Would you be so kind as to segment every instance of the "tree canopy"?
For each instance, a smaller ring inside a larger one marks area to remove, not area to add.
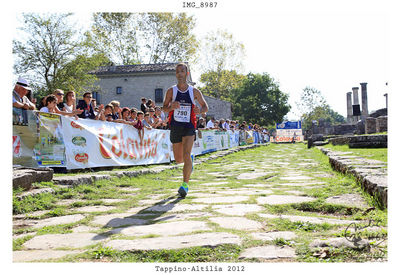
[[[241,86],[233,90],[233,96],[234,102],[233,115],[234,119],[244,120],[248,122],[252,121],[264,126],[270,125],[274,123],[282,121],[283,117],[290,111],[290,106],[288,103],[288,95],[281,91],[277,82],[266,73],[260,74],[255,74],[249,73],[243,81]]]

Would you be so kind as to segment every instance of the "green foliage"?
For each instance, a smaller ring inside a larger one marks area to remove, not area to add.
[[[233,102],[232,95],[232,90],[237,89],[241,86],[243,81],[246,77],[246,76],[239,74],[235,71],[221,70],[223,71],[211,71],[203,73],[200,78],[200,81],[206,85],[199,88],[205,95],[228,101]]]
[[[302,93],[300,102],[297,103],[298,108],[302,114],[301,117],[303,121],[303,129],[310,129],[313,121],[317,121],[321,119],[332,124],[337,124],[345,122],[345,118],[341,115],[335,111],[327,104],[325,99],[320,91],[314,88],[310,87],[304,88]]]
[[[73,27],[68,24],[68,17],[72,14],[59,14],[41,15],[32,13],[24,14],[24,25],[22,29],[25,33],[24,40],[13,40],[13,53],[16,57],[16,62],[14,67],[16,74],[32,74],[36,77],[32,83],[35,91],[39,91],[40,95],[45,95],[58,88],[60,70],[83,48],[83,42],[81,38],[77,36],[77,32]]]
[[[45,194],[41,194],[34,196],[28,196],[20,200],[14,196],[13,197],[13,214],[20,214],[27,213],[39,210],[43,210],[50,209],[52,208],[54,199],[53,195],[48,193],[43,193]]]
[[[277,82],[266,73],[260,74],[255,74],[249,73],[243,83],[239,88],[233,90],[234,105],[233,116],[236,119],[244,120],[248,122],[253,122],[262,125],[268,125],[282,120],[284,116],[290,111],[290,105],[288,105],[288,95],[281,91]]]
[[[146,13],[141,15],[139,26],[143,35],[143,39],[140,40],[146,42],[140,49],[143,55],[141,59],[142,61],[150,63],[161,63],[181,61],[187,61],[194,60],[198,46],[198,42],[193,32],[195,25],[195,20],[193,16],[189,16],[185,13],[180,13],[176,14],[172,13]]]

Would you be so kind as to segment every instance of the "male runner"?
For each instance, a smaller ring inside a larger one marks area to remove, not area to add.
[[[192,172],[192,164],[191,151],[195,139],[196,119],[196,114],[205,113],[208,111],[208,106],[203,97],[202,93],[197,89],[187,84],[188,69],[186,63],[179,63],[176,67],[176,76],[178,84],[172,87],[167,90],[163,105],[163,111],[169,113],[170,136],[170,140],[173,145],[173,151],[176,163],[184,163],[183,170],[183,182],[178,191],[179,195],[183,198],[187,196],[190,176]],[[202,108],[198,108],[195,104],[196,99]]]

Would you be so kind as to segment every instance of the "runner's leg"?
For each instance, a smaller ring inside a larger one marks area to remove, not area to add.
[[[173,151],[176,164],[177,163],[183,163],[183,146],[182,142],[178,143],[173,143]]]
[[[183,181],[187,183],[189,182],[190,176],[192,172],[192,166],[191,151],[193,146],[194,140],[194,136],[184,136],[183,138],[182,136],[183,158],[184,165],[183,170]]]

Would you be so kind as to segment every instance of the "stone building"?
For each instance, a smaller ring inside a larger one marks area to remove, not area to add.
[[[146,64],[134,65],[112,66],[103,66],[91,72],[96,75],[99,80],[96,84],[98,90],[93,91],[93,96],[97,101],[98,104],[108,104],[111,100],[116,100],[120,102],[122,107],[135,107],[140,109],[141,99],[143,97],[154,100],[157,106],[161,106],[166,92],[170,87],[176,84],[175,68],[178,63],[165,63],[163,64]],[[204,96],[209,106],[208,116],[214,116],[217,118],[232,118],[231,103],[211,97]],[[189,71],[188,82],[194,86],[189,65]]]

